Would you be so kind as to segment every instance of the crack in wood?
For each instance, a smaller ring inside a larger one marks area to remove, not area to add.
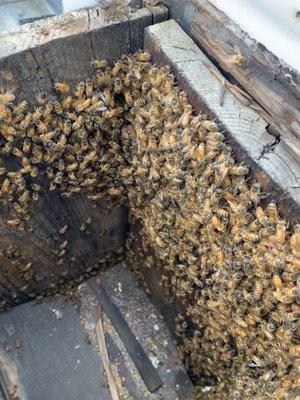
[[[91,49],[91,51],[93,59],[95,59],[96,58],[95,53],[93,42],[90,29],[91,25],[91,21],[90,10],[87,10],[88,22],[88,26],[87,33]],[[99,14],[96,15],[99,16]],[[91,59],[92,61],[92,58]]]

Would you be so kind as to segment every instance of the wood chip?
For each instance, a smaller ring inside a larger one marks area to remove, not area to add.
[[[116,383],[113,376],[107,350],[103,326],[101,306],[98,304],[95,311],[95,324],[97,339],[102,361],[107,377],[111,394],[112,400],[120,400],[120,399]]]

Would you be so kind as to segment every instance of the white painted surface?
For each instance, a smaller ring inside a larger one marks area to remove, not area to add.
[[[292,67],[300,71],[300,0],[211,0],[213,4],[223,11],[253,38],[261,43],[278,57],[283,60]]]

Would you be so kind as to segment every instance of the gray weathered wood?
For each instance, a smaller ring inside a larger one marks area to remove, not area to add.
[[[151,10],[153,15],[153,24],[159,23],[164,21],[168,20],[169,15],[169,11],[167,7],[166,7],[161,4],[158,4],[160,5],[150,7]]]
[[[144,31],[146,27],[152,24],[153,17],[150,9],[142,8],[129,15],[130,27],[130,36],[131,48],[131,52],[135,52],[138,50],[143,48],[144,38]],[[137,14],[138,18],[135,17]]]
[[[214,6],[213,2],[208,0],[162,0],[169,8],[171,18],[175,19],[188,34],[193,38],[203,51],[232,78],[236,80],[253,98],[259,105],[258,110],[286,144],[286,149],[298,160],[300,156],[300,101],[300,74],[291,68],[264,47],[253,39],[225,14]],[[243,56],[247,57],[247,65],[244,67],[232,62],[232,55],[237,53],[237,47]]]
[[[244,161],[251,165],[253,177],[260,181],[269,198],[277,201],[279,206],[283,203],[283,209],[292,222],[300,221],[299,207],[300,203],[300,194],[299,185],[300,169],[299,164],[291,155],[283,141],[278,142],[276,138],[268,133],[268,123],[258,112],[247,105],[232,93],[227,86],[223,87],[222,79],[218,76],[219,72],[192,40],[173,19],[150,27],[146,29],[145,47],[150,49],[155,62],[159,64],[169,63],[175,72],[181,87],[187,91],[190,100],[196,111],[203,111],[218,119],[228,133],[227,139],[231,143],[238,161]],[[219,101],[224,91],[223,104]]]
[[[93,58],[98,59],[105,58],[111,64],[117,60],[122,54],[130,54],[130,26],[128,16],[122,16],[117,19],[112,21],[108,20],[106,14],[97,8],[88,9],[89,25],[88,35],[90,39],[93,54]]]
[[[115,252],[124,245],[127,227],[127,211],[124,207],[107,210],[105,201],[100,201],[94,209],[83,195],[68,199],[62,198],[58,192],[49,192],[45,176],[41,175],[38,181],[42,187],[41,199],[34,207],[30,221],[33,231],[24,233],[8,226],[6,222],[10,215],[5,209],[1,209],[0,228],[0,249],[7,249],[13,244],[21,254],[16,258],[7,257],[7,253],[0,254],[0,298],[6,300],[8,304],[26,301],[51,285],[83,275],[88,268],[101,269],[105,263],[99,265],[99,260]],[[153,12],[149,9],[139,10],[110,21],[106,12],[98,8],[92,8],[21,26],[12,32],[0,34],[0,92],[11,91],[16,95],[17,100],[26,99],[31,106],[36,103],[35,96],[41,89],[51,95],[54,81],[64,81],[73,86],[89,77],[91,73],[90,61],[95,58],[107,58],[111,64],[124,54],[142,47],[144,28],[153,22]],[[24,281],[17,266],[20,257],[22,265],[32,262],[34,273],[42,277],[40,281]],[[69,240],[62,264],[55,253],[64,240]],[[85,231],[80,231],[80,227],[90,216],[93,222]],[[59,236],[58,231],[66,224],[70,227],[64,236]],[[155,14],[165,14],[165,10],[159,7]]]
[[[165,7],[159,6],[150,8],[139,9],[135,11],[124,10],[127,12],[110,21],[110,14],[98,7],[74,12],[20,26],[12,32],[0,34],[0,92],[10,91],[14,93],[18,99],[26,99],[32,105],[35,101],[35,94],[39,91],[51,92],[53,82],[62,80],[74,87],[78,82],[87,78],[91,72],[90,61],[95,58],[106,58],[111,64],[123,54],[128,54],[142,48],[144,36],[144,28],[152,24],[154,20],[163,20],[168,18]]]
[[[0,372],[4,377],[6,387],[11,390],[16,385],[16,394],[23,400],[84,400],[111,400],[111,395],[107,385],[107,378],[98,349],[95,332],[96,321],[94,308],[97,301],[95,294],[90,290],[86,283],[75,289],[78,303],[71,302],[68,297],[62,296],[45,300],[33,307],[31,303],[23,304],[0,314]],[[129,355],[120,336],[116,332],[109,318],[103,312],[103,319],[108,355],[113,368],[113,374],[117,382],[122,381],[123,390],[118,384],[121,393],[132,400],[156,400],[167,399],[190,400],[194,398],[193,394],[194,388],[186,372],[177,352],[171,335],[159,312],[152,303],[150,298],[127,268],[119,264],[90,280],[96,287],[99,277],[111,301],[117,308],[131,331],[140,344],[147,357],[158,362],[157,371],[163,382],[163,386],[153,393],[148,391]],[[16,339],[21,343],[20,348],[16,347]],[[153,329],[154,324],[158,326],[159,330]]]

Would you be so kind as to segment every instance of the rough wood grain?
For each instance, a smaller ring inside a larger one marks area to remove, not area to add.
[[[105,200],[99,202],[95,208],[84,196],[78,196],[68,199],[62,198],[58,192],[49,192],[46,177],[42,174],[39,179],[39,184],[43,187],[40,201],[34,205],[34,211],[30,220],[33,230],[25,234],[8,226],[5,221],[10,218],[5,208],[0,211],[0,269],[0,298],[10,304],[27,301],[49,286],[65,282],[85,273],[87,269],[93,268],[100,269],[105,265],[105,257],[122,247],[126,238],[128,216],[126,208],[122,207],[109,211]],[[31,106],[35,103],[35,94],[42,90],[52,94],[53,81],[64,81],[73,86],[80,81],[86,79],[91,73],[90,61],[95,58],[107,58],[111,64],[123,54],[136,51],[142,45],[144,28],[153,22],[152,10],[148,9],[137,11],[112,21],[107,19],[107,14],[98,8],[94,8],[59,16],[54,18],[35,22],[21,26],[12,32],[0,34],[0,92],[11,91],[15,93],[17,100],[26,98]],[[34,273],[38,279],[29,284],[22,276],[18,267],[20,261],[23,266],[31,261]],[[66,239],[68,242],[64,258],[57,257],[58,248]],[[79,228],[90,216],[92,224],[83,231]],[[6,249],[10,249],[14,245],[18,255],[7,255]],[[64,236],[59,235],[58,231],[67,223],[68,229]],[[11,165],[15,162],[10,158],[6,163]],[[164,13],[165,9],[158,8]]]
[[[175,19],[181,26],[196,42],[201,48],[230,78],[237,81],[253,98],[260,106],[260,111],[266,120],[281,137],[281,140],[285,142],[287,151],[298,160],[300,155],[300,101],[300,74],[282,62],[262,45],[254,40],[225,14],[214,6],[210,0],[162,0],[169,8],[171,18]],[[244,67],[232,62],[232,55],[237,54],[237,47],[243,56],[247,57],[247,65]]]
[[[150,9],[153,15],[153,24],[159,23],[164,21],[168,20],[169,16],[169,12],[168,8],[163,5],[159,3],[157,6],[154,6],[150,7]]]
[[[284,141],[279,141],[267,131],[268,123],[257,111],[247,105],[229,90],[215,74],[219,72],[192,40],[179,26],[173,19],[153,26],[146,29],[145,46],[150,49],[155,62],[161,65],[167,63],[171,65],[182,88],[187,91],[191,102],[197,112],[201,111],[207,113],[212,117],[216,117],[227,133],[227,139],[233,148],[238,161],[245,162],[251,166],[253,178],[259,181],[268,198],[275,201],[292,223],[300,222],[300,198],[299,181],[300,173],[299,164],[291,155]],[[223,93],[223,105],[219,103]]]
[[[63,80],[72,86],[89,76],[91,72],[90,61],[95,58],[106,58],[111,64],[123,54],[128,54],[142,48],[144,37],[144,28],[152,24],[154,20],[165,20],[168,16],[165,7],[159,6],[133,11],[129,11],[114,20],[110,20],[109,14],[100,8],[93,8],[62,15],[49,19],[23,25],[8,33],[0,33],[0,92],[11,91],[19,98],[25,98],[32,105],[35,101],[34,95],[39,91],[51,92],[53,82]]]
[[[131,15],[136,16],[137,14],[138,18],[132,18],[129,14],[130,28],[131,53],[138,50],[143,48],[144,38],[144,31],[147,26],[152,25],[153,17],[152,12],[148,8],[143,8],[136,11]]]
[[[89,25],[88,35],[90,39],[91,47],[94,59],[105,58],[111,64],[123,54],[129,54],[131,45],[130,42],[130,23],[128,17],[125,15],[113,21],[108,20],[106,14],[102,12],[97,8],[88,9]]]

